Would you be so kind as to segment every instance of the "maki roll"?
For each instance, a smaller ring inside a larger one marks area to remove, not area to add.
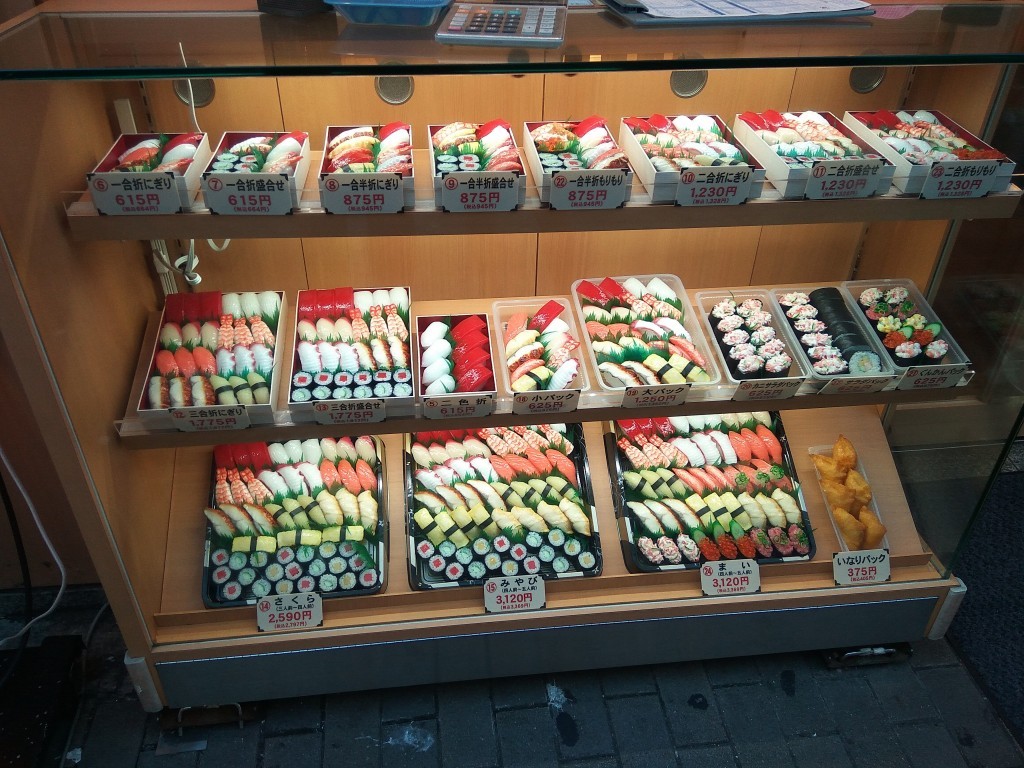
[[[479,538],[474,541],[472,545],[472,549],[475,554],[482,557],[489,553],[491,549],[489,541],[485,538]]]
[[[321,388],[330,386],[333,382],[333,374],[327,371],[323,371],[315,374],[313,377],[313,382],[316,387],[314,391],[314,398],[316,395],[316,390]]]
[[[457,581],[463,576],[465,569],[463,565],[459,563],[452,563],[445,568],[445,576],[451,581]]]
[[[457,548],[453,542],[449,540],[445,540],[440,543],[437,548],[438,554],[447,559],[452,558],[455,554]]]
[[[296,586],[297,590],[301,593],[312,592],[316,587],[316,583],[315,579],[309,576],[304,576],[297,581]]]
[[[421,559],[428,560],[434,555],[435,551],[433,544],[427,540],[421,540],[416,546],[416,550],[417,554]],[[476,541],[474,542],[474,550],[475,548]]]
[[[221,595],[224,600],[229,601],[239,600],[242,594],[242,588],[238,582],[231,581],[223,585],[221,589]]]
[[[338,581],[339,587],[343,590],[348,591],[354,589],[357,584],[357,576],[351,572],[347,572],[340,577]]]
[[[879,356],[873,352],[860,350],[852,353],[849,358],[849,370],[855,374],[876,374],[881,372],[881,362]]]
[[[566,540],[566,535],[561,529],[554,528],[549,531],[547,536],[549,544],[554,547],[559,548],[563,546]]]
[[[541,546],[537,555],[541,562],[546,563],[551,563],[555,557],[555,551],[553,547],[547,544]]]
[[[514,560],[521,561],[528,555],[528,551],[524,545],[520,544],[515,544],[510,547],[509,553]]]
[[[514,560],[504,560],[501,565],[501,571],[504,576],[513,576],[519,574],[519,563]]]
[[[925,354],[930,360],[937,361],[941,361],[949,351],[949,346],[947,342],[938,338],[929,343],[925,349]]]
[[[294,592],[294,584],[292,581],[284,580],[280,580],[275,584],[274,591],[278,594],[290,594]]]
[[[327,567],[324,561],[325,560],[317,559],[309,563],[307,570],[308,574],[313,577],[318,577],[322,575],[326,572]]]
[[[295,389],[303,390],[311,386],[313,382],[313,375],[305,371],[300,371],[295,373],[292,379],[292,384]]]
[[[297,563],[293,562],[284,567],[284,574],[286,579],[294,581],[303,575],[303,568]]]
[[[393,375],[393,380],[395,384],[403,384],[411,382],[412,375],[409,369],[399,368],[394,370]]]
[[[319,578],[318,585],[319,592],[331,592],[336,590],[338,585],[338,577],[330,573],[326,573]]]
[[[532,531],[526,534],[525,542],[527,546],[535,549],[540,547],[543,543],[543,536],[538,532]]]
[[[491,552],[485,555],[483,563],[488,570],[495,571],[501,567],[502,561],[501,556],[495,552]]]
[[[338,548],[336,543],[328,541],[321,544],[318,549],[319,556],[325,560],[329,560],[337,554]]]
[[[509,551],[511,544],[510,540],[504,535],[499,535],[492,540],[492,545],[496,553],[503,554]]]
[[[231,577],[231,570],[226,566],[219,566],[211,574],[211,579],[215,585],[222,585],[228,582]]]
[[[229,558],[228,564],[231,570],[237,571],[245,567],[248,563],[248,554],[241,552],[233,552]]]
[[[357,371],[353,377],[353,384],[358,387],[366,387],[373,383],[373,376],[371,372],[363,370],[364,371]]]
[[[279,564],[286,565],[292,562],[295,558],[295,552],[293,548],[288,546],[279,548],[276,554],[276,559]]]
[[[257,574],[255,570],[249,566],[241,570],[238,574],[237,580],[241,586],[246,587],[250,586],[255,582]]]
[[[359,385],[353,391],[353,399],[368,399],[373,397],[373,391],[371,387],[367,385]]]
[[[469,564],[474,559],[474,553],[472,549],[468,547],[461,547],[456,550],[455,557],[458,562],[464,566]]]
[[[267,566],[264,577],[272,582],[276,582],[284,578],[284,567],[278,563],[272,563]]]
[[[227,565],[230,556],[226,549],[217,549],[212,552],[210,558],[210,564],[215,567]]]
[[[590,570],[596,566],[596,557],[591,551],[582,551],[578,558],[578,562],[581,569]]]
[[[393,393],[393,385],[388,382],[378,382],[373,389],[373,393],[375,397],[390,397]]]
[[[294,389],[291,394],[291,401],[298,403],[309,402],[311,398],[311,392],[307,389]]]
[[[353,382],[353,374],[347,371],[339,371],[334,374],[333,381],[334,384],[339,387],[347,387]]]
[[[428,558],[428,566],[433,573],[440,573],[444,571],[447,565],[445,558],[436,554]]]
[[[254,568],[259,569],[265,568],[269,563],[269,555],[265,552],[259,551],[252,553],[249,557],[249,565]]]
[[[264,578],[260,578],[255,581],[252,586],[252,593],[255,598],[263,598],[270,594],[272,587],[270,582]]]
[[[760,356],[755,354],[744,357],[736,363],[736,370],[739,378],[748,379],[760,378],[765,366],[765,360]]]
[[[349,565],[352,570],[356,572],[359,572],[365,569],[369,564],[365,557],[358,553],[349,558]]]
[[[313,560],[313,559],[317,551],[311,546],[300,546],[295,552],[295,558],[300,563],[308,563]]]
[[[566,539],[563,550],[568,557],[577,557],[582,550],[582,546],[579,540],[570,537]]]
[[[338,550],[338,554],[347,558],[352,556],[357,551],[355,546],[351,541],[346,541],[339,544]]]
[[[780,353],[767,358],[764,363],[764,372],[772,376],[782,377],[787,375],[792,364],[792,359],[787,353]]]
[[[339,556],[334,556],[328,563],[328,569],[330,573],[337,576],[344,573],[348,568],[348,564],[346,559]]]
[[[378,575],[376,569],[367,569],[360,574],[358,578],[360,585],[365,588],[371,588],[377,585],[378,579]]]
[[[317,386],[312,391],[312,397],[316,400],[325,400],[330,399],[333,390],[327,386]]]
[[[570,568],[570,563],[564,556],[557,556],[552,563],[552,567],[555,573],[558,574],[566,573]]]
[[[468,575],[473,579],[482,579],[486,574],[487,569],[484,563],[477,561],[473,561],[468,565],[467,570]]]
[[[394,385],[393,394],[396,397],[408,397],[412,395],[412,388],[410,384],[406,383],[397,383]]]
[[[333,399],[338,400],[346,400],[352,398],[352,389],[346,386],[334,387],[333,394]]]
[[[523,568],[524,572],[531,575],[539,573],[541,568],[540,560],[535,556],[527,556],[523,561]]]

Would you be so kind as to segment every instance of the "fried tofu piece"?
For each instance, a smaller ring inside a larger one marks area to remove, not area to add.
[[[819,474],[823,480],[828,479],[839,483],[843,483],[846,475],[846,471],[838,466],[833,458],[820,454],[811,454],[811,458]]]
[[[845,471],[853,469],[857,464],[858,459],[856,450],[850,440],[843,435],[840,435],[833,445],[832,457],[838,467]]]
[[[862,549],[866,533],[866,526],[844,508],[834,508],[832,513],[837,527],[849,550],[854,551]]]
[[[865,531],[861,547],[863,549],[876,549],[880,547],[883,538],[887,532],[886,528],[872,511],[866,507],[862,507],[858,516],[859,522],[865,526]]]
[[[863,507],[871,503],[872,495],[871,486],[861,474],[855,469],[850,469],[847,473],[844,484],[852,490],[858,507]]]
[[[840,508],[844,510],[854,509],[856,501],[854,491],[850,488],[843,484],[834,480],[822,479],[821,484],[822,489],[829,507],[833,509]]]

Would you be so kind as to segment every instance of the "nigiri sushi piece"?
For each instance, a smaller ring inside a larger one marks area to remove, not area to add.
[[[165,323],[162,327],[159,336],[159,342],[164,348],[173,351],[183,344],[182,328],[176,323]]]

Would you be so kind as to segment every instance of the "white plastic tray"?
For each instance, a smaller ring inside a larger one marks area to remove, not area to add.
[[[827,513],[836,535],[841,551],[850,551],[843,536],[837,527],[832,513],[832,509],[821,487],[821,476],[815,464],[815,471],[818,482],[818,487],[822,495]],[[812,455],[822,455],[832,457],[832,445],[808,447],[808,453]],[[873,490],[872,500],[867,507],[879,520],[884,525],[885,525],[876,503]],[[870,486],[871,481],[866,474],[859,458],[856,469]],[[881,541],[880,547],[889,551],[889,543],[887,533]],[[856,517],[853,510],[848,511]]]

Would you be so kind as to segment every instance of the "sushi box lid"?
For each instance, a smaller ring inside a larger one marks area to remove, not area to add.
[[[299,208],[304,186],[311,164],[309,137],[307,132],[257,131],[228,131],[222,135],[202,175],[202,186],[204,201],[211,212],[219,214],[251,215],[288,213]],[[300,159],[292,173],[267,173],[263,172],[243,174],[223,173],[213,168],[219,156],[233,146],[244,140],[260,137],[270,137],[276,140],[290,136],[296,139],[299,134],[304,137],[300,144]],[[243,202],[233,205],[229,199],[229,188],[237,183],[239,176],[265,188],[255,192],[250,189],[243,190],[235,188],[233,195],[271,195],[271,201],[268,206],[262,199],[257,206],[250,206]],[[287,181],[286,190],[276,186],[282,177]]]
[[[677,396],[676,404],[689,400],[716,399],[719,395],[721,376],[702,329],[702,325],[693,310],[682,282],[677,276],[666,274],[615,276],[611,278],[621,284],[632,277],[646,284],[657,277],[675,293],[682,306],[684,328],[689,332],[692,342],[707,363],[705,370],[710,378],[708,382],[687,384],[684,392]],[[683,385],[663,384],[627,388],[623,385],[616,386],[607,384],[598,367],[598,362],[589,334],[584,331],[581,341],[586,348],[589,361],[595,374],[598,387],[592,394],[593,407],[620,407],[627,398],[654,396],[659,392],[678,389]],[[578,286],[585,281],[597,285],[604,277],[592,277],[575,280],[570,288],[578,321],[586,331],[586,317],[583,311],[583,303],[577,291]],[[647,404],[662,406],[674,404],[656,400]],[[643,407],[644,402],[637,402],[635,407]]]
[[[233,413],[239,406],[221,405],[160,409],[148,407],[148,386],[151,378],[159,375],[155,367],[155,355],[161,349],[160,334],[167,321],[167,308],[166,303],[157,320],[147,328],[147,337],[152,339],[152,343],[143,345],[132,390],[134,394],[125,419],[137,418],[150,428],[177,429],[181,431],[191,431],[187,423],[192,417],[176,415],[180,411],[209,413],[211,418]],[[285,292],[276,291],[280,302],[279,316],[276,325],[271,328],[276,340],[273,351],[273,370],[267,382],[270,387],[270,398],[267,404],[244,405],[245,416],[250,424],[270,424],[274,422],[274,408],[278,395],[278,372],[282,355],[280,334],[282,317],[285,310]],[[199,309],[196,321],[201,323],[207,320],[216,323],[219,318]],[[185,311],[193,313],[195,305],[187,305]],[[186,297],[197,297],[203,294],[185,294]],[[186,316],[186,322],[191,322],[192,314]],[[205,292],[221,294],[233,292]],[[216,428],[216,424],[211,424],[210,429]]]
[[[416,360],[415,369],[420,380],[415,391],[420,399],[424,417],[429,418],[458,418],[487,416],[494,412],[497,398],[494,344],[489,317],[484,313],[466,313],[449,315],[418,315],[412,320],[416,331]],[[472,392],[455,391],[436,395],[427,394],[423,374],[422,358],[426,351],[420,341],[425,330],[433,322],[442,322],[449,326],[449,332],[444,338],[449,339],[453,349],[457,346],[450,335],[451,328],[469,317],[478,317],[484,321],[487,339],[487,362],[491,375],[492,386],[484,390]]]
[[[402,197],[402,209],[412,209],[415,205],[415,164],[410,151],[410,173],[406,178],[397,173],[357,173],[331,170],[327,148],[336,137],[345,131],[363,127],[368,127],[372,129],[376,138],[383,126],[379,124],[363,124],[359,125],[327,126],[324,142],[324,147],[319,174],[319,186],[321,205],[330,213],[355,213],[333,198],[340,194],[355,192],[363,193],[375,190],[367,190],[366,186],[359,186],[359,182],[366,182],[373,176],[382,181],[386,178],[397,180],[397,193]],[[411,146],[413,133],[411,125],[404,124],[409,133]],[[358,211],[371,213],[379,211]]]
[[[544,172],[544,168],[535,143],[532,138],[532,131],[540,127],[553,123],[561,123],[571,125],[579,122],[574,120],[544,120],[524,122],[524,153],[531,170],[533,178],[539,190],[541,202],[545,203],[549,202],[552,174]],[[621,172],[624,176],[623,184],[624,196],[623,202],[628,202],[631,197],[633,174],[633,169],[628,163],[628,155],[618,143],[609,126],[601,125],[607,133],[609,139],[616,148],[622,150],[627,156],[627,167],[621,168],[596,170],[587,168],[571,169],[578,172],[580,176],[594,175]]]
[[[512,400],[513,413],[544,413],[567,412],[577,410],[580,400],[589,399],[591,388],[586,363],[582,350],[583,340],[570,302],[567,298],[550,296],[510,300],[498,300],[493,303],[492,309],[497,337],[503,341],[506,324],[513,314],[522,313],[530,316],[550,301],[558,302],[564,310],[557,316],[569,325],[569,333],[580,345],[570,353],[570,358],[578,361],[579,369],[574,380],[569,383],[577,385],[559,390],[539,390],[531,392],[517,393],[512,391],[504,344],[499,344],[497,357],[500,362],[502,384],[504,391]]]
[[[437,132],[451,123],[443,125],[427,125],[429,140],[428,144],[431,172],[433,179],[435,205],[438,209],[442,207],[442,182],[449,172],[438,172],[433,139]],[[526,177],[523,171],[509,171],[504,173],[514,173],[517,177],[517,194],[518,206],[524,205],[526,197]],[[518,144],[517,145],[514,132],[509,126],[508,130],[510,138],[517,153],[521,155]],[[470,123],[479,126],[487,123]]]
[[[415,410],[417,373],[415,367],[411,366],[411,328],[409,342],[410,366],[412,395],[408,397],[395,397],[337,400],[331,399],[319,402],[328,404],[329,408],[321,413],[314,401],[299,402],[292,400],[292,382],[295,374],[302,370],[298,357],[298,321],[311,310],[310,300],[325,302],[329,293],[333,304],[337,291],[341,291],[344,297],[351,290],[352,302],[356,293],[364,292],[389,291],[396,287],[404,290],[407,297],[411,296],[409,286],[390,286],[392,287],[317,289],[300,290],[297,295],[294,323],[292,359],[288,378],[283,385],[287,387],[288,396],[283,400],[295,421],[307,422],[315,419],[321,423],[370,422],[381,421],[389,417],[412,416]],[[354,404],[354,409],[339,409],[337,404]],[[410,310],[405,309],[406,323],[411,317]],[[344,307],[349,300],[345,298],[342,303]],[[314,305],[312,312],[318,310]]]
[[[656,169],[651,159],[644,150],[637,136],[627,124],[625,117],[620,120],[619,144],[629,157],[631,165],[651,196],[651,203],[671,203],[675,201],[684,170],[664,171]],[[749,191],[745,197],[746,201],[760,198],[765,178],[765,170],[743,144],[735,137],[721,117],[717,115],[707,115],[714,120],[722,133],[723,141],[730,143],[740,149],[747,161],[746,167],[751,169]],[[743,164],[726,167],[722,170],[745,168]],[[701,115],[684,115],[691,120]],[[666,117],[673,122],[679,115]]]
[[[87,174],[87,183],[95,206],[100,214],[117,215],[172,213],[189,210],[199,190],[201,176],[212,155],[207,134],[202,133],[194,155],[184,174],[169,172],[122,172],[114,170],[118,163],[118,158],[130,148],[143,141],[150,140],[173,139],[187,134],[140,133],[136,134],[121,134],[94,169]]]
[[[821,491],[825,508],[839,544],[839,551],[844,552],[851,551],[840,531],[833,515],[833,509],[821,485],[822,476],[816,464],[812,462],[818,483],[819,489]],[[831,457],[833,448],[830,444],[825,446],[814,446],[808,447],[808,454]],[[874,497],[873,496],[870,503],[865,506],[885,525]],[[855,469],[870,486],[870,481],[859,458]],[[882,538],[879,547],[888,551],[890,547],[887,535]]]
[[[734,134],[745,146],[750,153],[765,169],[766,177],[786,199],[800,198],[804,196],[810,180],[814,163],[827,160],[855,164],[861,163],[866,159],[881,159],[882,165],[878,175],[874,177],[875,186],[868,185],[866,196],[882,195],[889,191],[895,166],[878,153],[873,152],[871,147],[866,147],[857,135],[831,112],[816,111],[831,126],[855,143],[863,151],[867,149],[863,156],[844,158],[808,158],[808,162],[797,165],[789,163],[774,151],[740,115],[736,116],[733,125]]]
[[[854,111],[844,113],[843,122],[858,138],[865,145],[870,147],[894,165],[893,187],[905,194],[920,194],[930,173],[939,161],[912,162],[888,144],[869,127],[867,121],[874,113],[870,111]],[[952,119],[941,110],[925,110],[937,117],[943,126],[952,130],[956,135],[977,149],[999,151]],[[995,161],[996,167],[991,187],[988,191],[978,195],[1005,192],[1009,189],[1015,167],[1014,161],[1004,155]],[[949,173],[957,173],[956,169],[966,169],[991,164],[994,160],[958,160],[954,161],[941,161],[941,166]],[[966,174],[971,178],[969,169]]]

